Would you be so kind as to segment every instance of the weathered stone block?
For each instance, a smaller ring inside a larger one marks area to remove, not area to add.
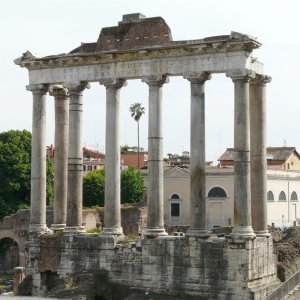
[[[203,257],[197,258],[192,257],[191,260],[191,267],[204,268],[204,259]]]
[[[91,237],[81,236],[67,241],[67,249],[62,241],[60,265],[57,271],[60,276],[88,271],[94,273],[104,268],[109,272],[111,280],[133,287],[156,292],[167,290],[172,293],[195,295],[212,299],[223,299],[225,295],[231,295],[232,299],[245,299],[235,297],[248,297],[249,283],[251,281],[251,288],[261,284],[261,278],[268,278],[267,282],[271,281],[274,274],[268,273],[270,268],[264,268],[259,265],[265,260],[273,262],[273,257],[267,241],[251,244],[256,246],[248,250],[244,248],[234,247],[228,244],[200,240],[183,238],[179,240],[175,239],[158,239],[141,241],[142,252],[137,251],[135,243],[116,246],[114,239],[110,237]],[[34,273],[40,272],[38,264],[29,269]],[[35,241],[32,254],[37,252],[40,248]],[[51,242],[51,249],[59,252],[59,248],[55,247],[55,243]],[[177,255],[181,252],[185,253],[184,256]],[[38,289],[38,278],[35,285]],[[153,252],[157,255],[147,255]],[[215,244],[220,246],[214,248]],[[42,246],[46,247],[47,243]]]

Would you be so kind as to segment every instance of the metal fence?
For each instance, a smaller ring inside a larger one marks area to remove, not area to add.
[[[297,272],[288,279],[274,290],[271,294],[268,295],[266,299],[269,300],[279,300],[284,299],[284,297],[288,295],[289,291],[290,292],[296,287],[300,284],[300,270]]]

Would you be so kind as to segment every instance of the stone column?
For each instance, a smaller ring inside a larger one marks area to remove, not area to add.
[[[67,201],[67,176],[68,174],[67,170],[68,160],[68,146],[69,124],[69,97],[67,89],[66,89],[61,86],[50,86],[50,95],[55,97],[55,133],[54,166],[54,199],[53,203],[54,217],[54,222],[51,226],[51,229],[56,230],[63,230],[66,225]]]
[[[253,229],[257,236],[264,236],[269,237],[270,235],[267,228],[267,170],[266,147],[266,83],[271,82],[271,77],[258,75],[255,79],[250,81],[250,129],[251,135],[250,144],[251,156],[250,154],[251,162],[251,199],[252,219]]]
[[[167,82],[167,76],[152,76],[143,79],[143,81],[147,83],[149,87],[149,113],[148,136],[148,183],[147,228],[144,233],[144,236],[149,237],[153,237],[167,234],[164,228],[163,190],[163,146],[162,123],[162,85]]]
[[[67,83],[63,85],[68,89],[70,98],[69,113],[69,140],[68,163],[68,185],[67,208],[67,215],[65,232],[72,233],[81,232],[85,229],[82,225],[82,192],[83,153],[82,129],[83,125],[82,119],[83,105],[83,90],[90,87],[88,83],[84,82],[80,82],[76,83]]]
[[[48,85],[33,85],[27,86],[27,90],[32,92],[33,96],[33,106],[32,129],[32,138],[31,161],[31,197],[30,218],[29,231],[32,232],[42,233],[47,230],[46,223],[46,94],[48,90]]]
[[[16,267],[14,268],[13,285],[13,291],[15,295],[18,293],[18,287],[22,281],[23,281],[26,276],[25,269],[25,267]]]
[[[206,226],[206,180],[205,169],[206,165],[205,154],[205,81],[211,79],[211,75],[206,72],[202,72],[204,73],[192,74],[185,76],[191,83],[191,106],[190,141],[190,149],[191,153],[190,158],[190,227],[187,234],[191,236],[197,236],[205,238],[209,236]]]
[[[121,166],[120,161],[120,149],[119,126],[119,112],[120,90],[126,83],[126,81],[122,79],[106,79],[99,82],[106,86],[106,130],[105,161],[105,203],[104,226],[103,233],[111,235],[123,235],[123,230],[121,226],[120,187],[120,170]]]
[[[234,240],[242,239],[252,237],[256,237],[252,228],[251,209],[250,175],[250,139],[249,116],[249,82],[253,72],[249,70],[236,70],[226,74],[234,81],[234,146],[235,150],[234,171],[234,228],[232,234]]]

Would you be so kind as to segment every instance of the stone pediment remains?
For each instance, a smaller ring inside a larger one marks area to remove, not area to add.
[[[81,53],[96,52],[137,49],[145,47],[150,47],[160,45],[168,45],[172,41],[171,30],[162,17],[147,18],[140,13],[134,14],[124,15],[122,21],[116,26],[103,28],[100,33],[97,43],[84,43],[79,47],[71,51],[70,53]]]
[[[14,60],[15,64],[20,65],[22,65],[22,62],[25,61],[30,60],[38,58],[37,57],[33,55],[30,51],[26,50],[28,51],[24,52],[22,56]]]
[[[242,41],[257,44],[257,48],[261,45],[257,40],[257,39],[248,35],[232,31],[230,35],[212,36],[197,40],[177,41],[173,41],[171,31],[163,18],[159,17],[147,18],[145,15],[138,13],[123,15],[122,21],[116,26],[103,28],[101,31],[97,42],[91,43],[83,43],[78,47],[71,51],[70,53],[85,53],[109,51],[117,51],[138,49],[162,46],[168,46],[184,44],[195,44],[224,43],[232,41]]]
[[[36,57],[28,51],[14,61],[17,65],[28,68],[29,70],[48,69],[75,66],[85,66],[93,64],[116,63],[131,61],[147,61],[155,59],[164,59],[159,62],[160,68],[167,64],[170,65],[158,72],[176,76],[183,75],[170,69],[175,67],[172,59],[186,57],[187,62],[179,62],[187,66],[191,64],[195,65],[195,69],[211,72],[223,72],[229,69],[240,69],[246,67],[258,73],[262,73],[261,67],[260,63],[256,62],[250,66],[252,61],[251,57],[247,63],[232,65],[231,60],[239,61],[235,58],[228,58],[224,62],[224,54],[235,52],[247,52],[249,57],[253,49],[259,48],[262,44],[257,39],[248,35],[236,32],[232,32],[228,35],[223,35],[207,37],[200,39],[191,40],[173,41],[171,30],[163,18],[159,17],[146,18],[143,14],[137,13],[133,14],[124,15],[118,26],[108,27],[102,29],[97,41],[88,43],[82,42],[80,46],[67,53],[42,57]],[[35,74],[30,74],[31,84],[36,83],[43,83],[41,78],[34,78]],[[149,73],[149,69],[144,72],[137,72],[140,74],[134,74],[132,78],[139,78]],[[200,64],[196,62],[192,62],[190,58],[204,56]],[[97,81],[103,76],[99,75],[93,81]],[[61,76],[57,80],[53,79],[56,82],[62,81]],[[82,78],[82,80],[92,81],[90,78]],[[184,72],[191,72],[188,66]],[[221,54],[221,62],[218,58],[217,54]],[[141,69],[140,65],[136,65],[135,69]],[[114,77],[114,74],[106,74],[110,77]],[[124,69],[128,66],[120,66]],[[97,72],[93,70],[89,70],[89,72]],[[99,72],[106,72],[99,69]],[[131,76],[124,76],[129,79]],[[125,74],[120,74],[122,78]],[[210,57],[214,54],[215,58]],[[61,72],[56,71],[57,74]]]
[[[123,22],[119,22],[118,26],[114,27],[103,28],[97,42],[96,52],[114,50],[123,50],[138,49],[146,46],[163,45],[168,45],[172,41],[171,30],[163,18],[159,17],[149,18],[145,18],[145,16],[140,14],[134,14],[135,18],[128,18],[133,15],[123,15]]]

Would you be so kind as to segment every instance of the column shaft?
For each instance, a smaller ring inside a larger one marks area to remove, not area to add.
[[[105,153],[106,151],[105,160],[105,204],[104,227],[104,234],[122,235],[123,231],[121,225],[121,212],[120,189],[120,149],[119,126],[119,113],[120,91],[125,82],[121,79],[102,81],[100,83],[106,85],[106,138]]]
[[[250,150],[249,146],[250,142],[249,113],[249,82],[250,78],[247,76],[243,76],[239,77],[233,77],[234,87],[234,144],[235,150],[234,173],[234,221],[233,238],[239,238],[255,236],[252,228],[251,211],[250,175]]]
[[[147,219],[147,228],[143,235],[150,236],[167,235],[164,228],[163,192],[163,145],[162,122],[162,86],[168,78],[160,76],[156,77],[147,78],[143,80],[149,85],[149,114],[148,137],[148,201],[147,210],[148,214]]]
[[[190,227],[188,231],[188,235],[199,236],[205,238],[209,236],[206,227],[206,179],[205,168],[206,164],[205,155],[205,81],[212,77],[207,73],[201,73],[197,76],[192,77],[190,76],[186,76],[191,83],[191,112],[190,135],[190,211]]]
[[[29,231],[34,232],[42,232],[46,230],[46,158],[46,94],[49,87],[42,85],[36,86],[27,86],[27,90],[32,91],[33,95],[33,105],[32,128],[32,138],[31,161],[31,196],[30,219]]]
[[[82,180],[83,164],[83,149],[82,132],[83,122],[82,118],[83,110],[83,90],[90,87],[87,83],[82,82],[77,84],[65,84],[69,92],[70,101],[69,110],[69,140],[68,163],[68,178],[67,215],[65,232],[78,232],[83,231],[82,220],[82,192],[83,184]]]
[[[250,142],[251,156],[251,198],[252,220],[253,228],[257,236],[270,236],[267,227],[267,171],[266,148],[266,83],[270,81],[270,77],[266,76],[262,77],[260,76],[251,82],[250,83],[250,124],[251,138]]]
[[[54,224],[51,225],[51,229],[56,230],[62,230],[66,225],[67,203],[67,195],[68,173],[67,169],[68,165],[68,149],[69,127],[69,97],[66,89],[59,87],[50,87],[51,90],[50,94],[55,97],[55,141],[54,164],[54,200],[53,204],[54,214]]]

